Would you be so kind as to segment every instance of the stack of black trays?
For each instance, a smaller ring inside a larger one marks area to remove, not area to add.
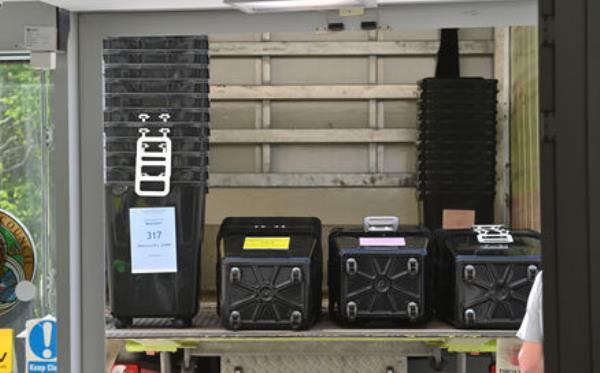
[[[321,221],[316,218],[257,218],[228,218],[223,221],[217,240],[218,254],[218,310],[223,324],[226,328],[234,330],[247,329],[306,329],[317,321],[321,312],[322,278]]]
[[[105,176],[108,260],[111,308],[119,326],[127,326],[137,317],[174,318],[177,325],[188,325],[198,309],[199,264],[204,222],[205,196],[207,192],[209,136],[209,72],[208,41],[206,36],[183,36],[179,37],[117,37],[104,40],[104,93]],[[130,236],[130,208],[160,208],[173,206],[176,225],[176,271],[143,273],[133,270]],[[169,158],[136,157],[140,136],[156,141],[141,142],[147,151],[166,151],[166,143],[170,141],[170,182],[163,181]],[[147,176],[136,191],[136,167],[139,175]]]
[[[514,329],[518,328],[525,313],[529,292],[540,267],[541,244],[539,234],[532,231],[505,230],[500,227],[481,226],[483,230],[479,234],[472,230],[440,230],[435,233],[436,289],[437,316],[460,328],[499,328]],[[513,241],[503,238],[508,232]]]
[[[423,201],[424,223],[429,229],[439,229],[442,225],[442,212],[446,209],[475,210],[477,224],[488,224],[493,222],[494,212],[496,145],[497,81],[483,78],[468,78],[446,79],[428,78],[419,82],[420,92],[419,106],[418,185],[420,199]]]
[[[431,316],[432,276],[428,254],[428,249],[430,242],[430,233],[426,228],[390,226],[390,230],[378,224],[371,224],[366,220],[364,229],[334,229],[329,236],[329,262],[328,267],[329,307],[331,316],[344,325],[369,325],[374,326],[395,323],[416,323],[425,321]]]

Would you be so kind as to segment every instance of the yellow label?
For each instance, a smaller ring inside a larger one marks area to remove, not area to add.
[[[13,329],[0,329],[0,373],[12,373],[13,369],[13,352],[14,348],[13,341]]]
[[[244,241],[243,250],[288,250],[290,245],[291,237],[246,237]]]

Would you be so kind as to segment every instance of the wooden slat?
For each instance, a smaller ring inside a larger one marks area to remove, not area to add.
[[[210,54],[217,57],[246,56],[356,56],[377,55],[381,56],[408,55],[435,55],[439,48],[439,41],[366,41],[364,42],[220,42],[210,43]],[[494,51],[494,41],[461,41],[459,45],[461,55],[491,55]]]
[[[327,187],[414,187],[416,184],[416,175],[412,173],[361,174],[345,173],[336,174],[322,173],[211,173],[209,183],[211,187]]]
[[[265,86],[251,85],[211,85],[211,100],[310,100],[329,99],[350,100],[373,99],[417,99],[417,85],[410,85],[389,84],[385,85],[307,85],[309,86],[295,85]]]
[[[418,132],[414,129],[316,129],[312,130],[300,129],[237,129],[235,130],[212,130],[210,139],[211,143],[218,144],[264,144],[301,143],[412,143],[416,142]]]

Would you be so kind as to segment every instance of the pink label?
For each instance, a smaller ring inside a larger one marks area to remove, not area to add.
[[[380,246],[386,246],[384,247],[393,246],[406,246],[405,238],[401,237],[359,237],[359,245],[367,247]]]

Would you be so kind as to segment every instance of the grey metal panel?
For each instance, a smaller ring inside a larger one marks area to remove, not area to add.
[[[77,14],[71,14],[72,29],[68,42],[68,53],[57,55],[57,69],[54,74],[55,85],[53,99],[55,142],[54,174],[56,206],[60,206],[56,212],[56,244],[57,250],[56,267],[58,342],[58,366],[60,371],[68,373],[82,371],[82,339],[89,330],[81,328],[83,306],[81,302],[81,263],[80,178],[79,124],[78,109],[78,51]],[[102,347],[92,346],[100,356],[102,352]]]
[[[475,77],[494,78],[494,61],[493,56],[488,57],[472,56],[462,56],[460,59],[460,66],[461,76],[467,77],[471,76]]]
[[[271,77],[273,85],[284,84],[316,84],[320,85],[327,84],[364,84],[368,82],[368,60],[363,57],[338,57],[316,58],[292,57],[294,58],[282,57],[273,57],[271,60]]]
[[[256,160],[254,155],[255,147],[252,145],[230,145],[221,144],[217,145],[211,145],[210,158],[210,172],[217,172],[226,173],[231,172],[253,172],[256,166]]]
[[[218,129],[237,129],[244,128],[249,129],[255,127],[256,102],[240,101],[211,101],[211,128]]]
[[[383,64],[383,81],[388,84],[414,84],[419,80],[428,77],[434,76],[435,74],[436,59],[432,56],[403,56],[401,57],[382,57],[380,58]]]
[[[383,342],[390,338],[389,342],[401,342],[418,343],[417,338],[482,338],[492,339],[506,337],[514,338],[515,330],[470,330],[456,329],[440,321],[433,321],[419,328],[351,328],[342,328],[336,323],[329,319],[324,308],[321,320],[311,329],[299,331],[287,330],[256,330],[232,331],[224,329],[220,324],[218,315],[216,314],[215,303],[208,303],[201,306],[201,310],[193,321],[193,328],[184,329],[172,328],[170,321],[162,319],[134,319],[134,327],[127,329],[115,329],[111,316],[106,318],[106,337],[110,339],[191,339],[209,342],[211,338],[217,343],[234,343],[238,342],[269,343],[280,341],[286,345],[279,351],[294,352],[296,343],[327,342],[331,339],[336,339],[340,342],[355,343]],[[384,346],[380,346],[380,353],[387,353]],[[322,351],[324,355],[331,351]],[[320,351],[314,349],[312,353]]]
[[[384,118],[385,128],[417,128],[417,105],[416,101],[404,100],[387,100],[383,102],[384,112]]]
[[[417,159],[416,148],[414,144],[389,144],[384,147],[384,172],[416,172],[416,163]]]
[[[336,144],[334,145],[274,145],[271,147],[272,157],[271,167],[273,172],[334,172],[338,173],[345,172],[353,172],[364,173],[368,172],[368,145],[345,145]]]
[[[317,101],[309,102],[305,101],[285,102],[280,101],[271,103],[271,128],[293,128],[298,129],[321,128],[362,128],[367,127],[368,121],[368,103],[365,101],[352,102],[336,101]]]
[[[210,63],[211,84],[255,84],[256,80],[255,58],[228,58],[212,57]]]
[[[266,355],[229,355],[221,358],[221,373],[240,373],[239,368],[244,373],[269,373],[281,372],[312,373],[316,372],[325,373],[361,373],[365,372],[380,373],[407,373],[407,357],[373,356],[340,356],[314,355],[306,356],[301,354],[295,355]]]
[[[368,41],[368,31],[350,31],[341,33],[333,31],[320,31],[318,32],[271,32],[271,41],[312,41],[316,42],[331,41]]]
[[[26,25],[47,26],[56,26],[56,20],[55,7],[39,2],[29,1],[27,2],[4,2],[0,10],[0,51],[5,51],[24,50],[24,30]]]
[[[597,257],[594,253],[597,243],[598,177],[598,139],[596,110],[591,108],[597,105],[599,83],[595,72],[597,59],[597,30],[593,24],[600,14],[594,0],[545,0],[541,2],[540,53],[540,97],[542,142],[541,146],[542,240],[544,251],[545,372],[594,372],[600,369],[593,354],[599,333],[597,321],[591,321],[599,315],[592,312],[599,286],[596,276],[592,277],[592,273],[597,272]]]

